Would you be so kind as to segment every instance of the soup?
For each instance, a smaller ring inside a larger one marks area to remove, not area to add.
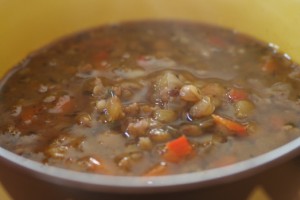
[[[285,54],[280,53],[275,45],[267,44],[235,31],[204,24],[175,21],[142,21],[108,25],[78,33],[60,40],[29,55],[3,79],[0,92],[0,146],[22,156],[45,164],[83,172],[122,176],[154,176],[201,171],[235,163],[267,152],[300,136],[299,126],[300,68]]]

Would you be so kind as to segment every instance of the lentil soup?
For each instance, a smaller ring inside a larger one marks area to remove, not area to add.
[[[143,21],[108,25],[69,36],[41,49],[27,57],[3,79],[0,92],[0,146],[24,157],[50,165],[85,172],[124,176],[154,176],[201,171],[235,163],[262,154],[282,145],[300,136],[299,102],[300,92],[300,67],[285,54],[279,52],[275,45],[264,43],[235,31],[204,24],[174,21]]]

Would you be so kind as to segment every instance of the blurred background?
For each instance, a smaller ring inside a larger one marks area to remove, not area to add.
[[[33,0],[0,0],[0,76],[30,52],[62,36],[73,32],[107,23],[114,23],[131,20],[150,19],[180,19],[204,22],[229,27],[248,34],[265,41],[273,43],[279,46],[281,51],[285,51],[296,61],[300,62],[300,44],[299,35],[300,31],[299,20],[300,0],[254,0],[250,1],[244,0],[171,0],[55,0],[47,1]],[[300,157],[293,160],[241,181],[182,194],[192,199],[214,199],[219,197],[223,199],[248,199],[252,200],[287,199],[293,200],[300,199]],[[0,200],[9,200],[10,198],[5,189],[0,184]],[[14,196],[20,199],[29,199],[21,196],[27,192],[30,197],[31,186],[26,186],[19,196],[14,192]],[[165,198],[167,195],[161,195],[154,198]],[[7,181],[13,186],[13,180]],[[178,199],[178,195],[171,196]]]

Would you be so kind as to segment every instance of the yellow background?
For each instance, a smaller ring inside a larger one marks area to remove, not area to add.
[[[1,26],[0,31],[0,74],[25,56],[29,52],[38,48],[52,40],[69,33],[85,28],[96,26],[103,23],[137,19],[170,18],[175,18],[202,21],[221,25],[234,28],[240,31],[245,32],[264,40],[275,43],[281,47],[281,49],[289,53],[294,59],[299,61],[300,57],[298,51],[300,48],[300,42],[299,38],[300,28],[299,24],[300,20],[300,0],[228,0],[194,0],[52,0],[48,1],[34,0],[0,0],[0,22]]]
[[[50,0],[46,1],[40,0],[0,0],[0,76],[30,52],[38,48],[52,40],[73,32],[90,27],[105,23],[117,22],[126,20],[145,19],[155,19],[168,18],[185,19],[206,22],[226,26],[249,34],[266,41],[279,45],[281,50],[287,52],[295,61],[300,61],[300,56],[299,52],[300,48],[300,28],[299,24],[300,20],[300,0]],[[7,196],[3,195],[3,191],[0,186],[0,194],[1,200],[8,200]]]

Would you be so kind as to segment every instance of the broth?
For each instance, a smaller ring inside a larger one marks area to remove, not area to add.
[[[300,136],[299,104],[300,70],[299,65],[291,61],[287,55],[280,53],[272,44],[267,44],[235,31],[204,24],[175,21],[143,21],[108,25],[75,34],[60,40],[30,55],[3,79],[0,94],[0,146],[27,158],[50,165],[85,172],[124,176],[153,176],[200,171],[235,163],[267,152]]]

